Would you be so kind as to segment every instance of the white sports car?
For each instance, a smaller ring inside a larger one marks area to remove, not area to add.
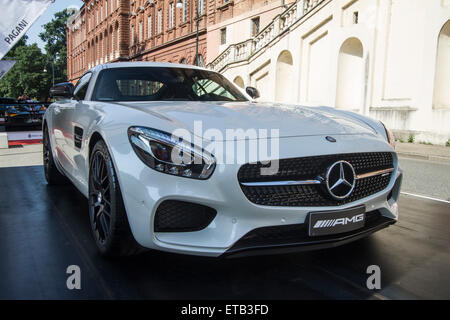
[[[402,176],[394,146],[394,137],[381,122],[351,112],[325,107],[308,107],[254,102],[259,94],[255,88],[239,89],[218,73],[191,66],[163,63],[132,62],[99,65],[83,75],[74,88],[70,83],[58,84],[51,89],[51,95],[58,100],[47,109],[43,124],[44,169],[49,185],[71,181],[88,199],[92,232],[99,250],[104,255],[129,255],[148,248],[186,254],[211,256],[246,255],[314,249],[336,246],[358,239],[396,222],[398,215],[398,200]]]

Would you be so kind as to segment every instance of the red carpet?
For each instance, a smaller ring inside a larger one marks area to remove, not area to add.
[[[42,139],[28,139],[26,140],[20,140],[8,141],[8,144],[9,146],[22,145],[37,144],[42,143]]]

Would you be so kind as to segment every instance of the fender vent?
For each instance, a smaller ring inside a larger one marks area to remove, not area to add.
[[[76,148],[81,149],[82,143],[83,133],[83,129],[79,127],[74,127],[74,143]]]

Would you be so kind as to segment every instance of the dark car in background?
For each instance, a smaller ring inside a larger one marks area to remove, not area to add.
[[[12,98],[2,97],[0,97],[0,123],[4,121],[4,118],[6,114],[6,110],[8,106],[14,105],[16,102],[16,100]]]
[[[42,119],[48,106],[51,103],[46,103],[33,101],[29,100],[21,100],[17,101],[11,98],[0,98],[0,123],[7,127],[16,126],[40,126],[42,123]]]

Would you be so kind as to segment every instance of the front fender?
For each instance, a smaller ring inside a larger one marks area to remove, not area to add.
[[[136,199],[140,199],[145,198],[138,193],[145,190],[139,190],[133,181],[135,181],[138,168],[145,168],[145,166],[136,156],[128,140],[127,130],[129,128],[121,125],[120,128],[113,126],[95,124],[90,130],[89,140],[85,144],[90,147],[93,138],[96,134],[100,135],[107,147],[112,160],[120,188],[123,201],[131,231],[137,242],[141,244],[148,243],[148,239],[150,222],[150,212],[148,209],[148,214],[137,214],[136,205],[138,202],[128,196],[132,193]],[[86,159],[89,159],[89,148],[86,148]],[[89,161],[86,161],[87,165],[86,171],[89,176]]]

